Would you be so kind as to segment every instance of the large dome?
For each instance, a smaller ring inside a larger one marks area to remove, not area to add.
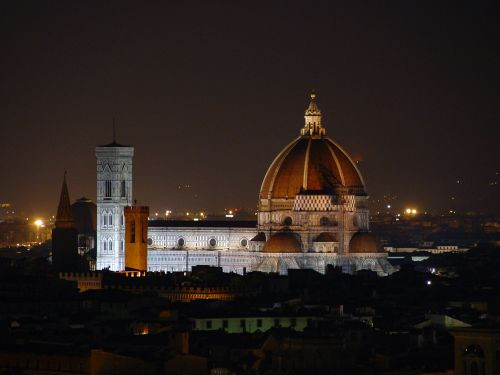
[[[321,113],[315,102],[315,94],[311,94],[311,103],[305,113],[305,125],[300,136],[283,149],[271,164],[265,176],[261,187],[260,199],[293,198],[300,192],[308,192],[333,194],[338,186],[347,188],[348,192],[355,195],[366,195],[365,185],[362,177],[354,162],[344,150],[330,138],[325,135],[325,130],[321,125]]]

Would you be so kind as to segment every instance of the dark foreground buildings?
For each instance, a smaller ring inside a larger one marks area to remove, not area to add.
[[[390,276],[380,277],[366,269],[350,276],[331,266],[324,275],[311,270],[292,270],[286,275],[252,272],[242,275],[227,273],[216,267],[194,267],[191,272],[161,273],[146,273],[142,271],[108,272],[51,272],[43,259],[14,262],[0,259],[0,374],[233,374],[477,374],[494,375],[500,368],[500,303],[499,284],[500,251],[494,247],[479,247],[462,254],[441,254],[432,256],[433,266],[454,267],[454,274],[440,274],[416,270],[406,265]]]

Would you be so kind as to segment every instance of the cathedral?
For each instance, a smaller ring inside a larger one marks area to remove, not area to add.
[[[374,271],[381,276],[394,272],[378,239],[369,232],[369,212],[366,204],[368,197],[364,180],[357,166],[344,149],[328,136],[322,122],[322,114],[316,103],[316,94],[312,93],[300,134],[281,151],[271,163],[263,179],[258,200],[257,222],[229,221],[186,221],[150,220],[147,226],[147,247],[145,265],[148,271],[166,272],[189,271],[193,266],[206,265],[221,267],[225,272],[243,273],[252,271],[275,272],[286,274],[288,269],[313,269],[324,274],[328,265],[341,267],[343,272],[350,273],[365,269]],[[97,269],[125,270],[127,245],[125,237],[125,207],[132,206],[132,162],[134,147],[114,142],[96,147],[97,169]]]

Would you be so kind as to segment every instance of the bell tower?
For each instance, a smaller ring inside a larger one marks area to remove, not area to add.
[[[125,230],[124,207],[132,205],[132,161],[134,150],[132,146],[117,144],[113,136],[113,143],[96,147],[95,152],[97,160],[97,258],[96,267],[99,270],[108,268],[113,271],[120,271],[125,269]]]

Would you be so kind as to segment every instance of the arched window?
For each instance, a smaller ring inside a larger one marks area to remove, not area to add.
[[[330,219],[328,217],[324,216],[322,217],[321,217],[320,221],[320,225],[322,226],[326,226],[330,225]]]
[[[108,225],[108,218],[107,214],[104,214],[103,219],[103,225],[106,226]]]
[[[113,249],[113,244],[112,240],[109,240],[108,249],[110,251],[114,250]]]
[[[103,251],[107,251],[107,242],[108,241],[104,240],[102,246],[103,244]]]
[[[111,214],[109,214],[109,219],[108,221],[110,226],[113,225],[113,215]]]
[[[290,226],[294,223],[293,222],[291,217],[285,217],[283,221],[283,225],[286,226]]]
[[[106,198],[110,198],[112,193],[112,185],[111,180],[106,180],[105,183],[105,196]]]
[[[183,239],[182,237],[178,239],[177,243],[178,247],[183,247],[185,243],[184,237]]]
[[[130,234],[130,241],[131,243],[135,243],[136,233],[135,219],[131,221]]]
[[[485,371],[484,370],[485,363],[484,362],[484,352],[480,346],[473,344],[467,346],[464,350],[462,355],[464,368],[466,374],[475,375],[484,375]]]
[[[121,197],[126,197],[126,185],[125,181],[121,181]]]

